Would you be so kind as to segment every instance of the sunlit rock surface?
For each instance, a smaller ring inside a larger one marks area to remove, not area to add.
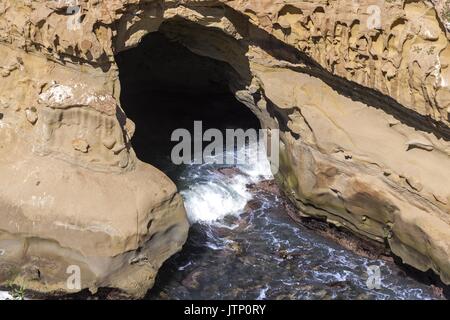
[[[145,35],[158,30],[171,39],[178,41],[195,53],[228,63],[231,67],[227,79],[231,91],[259,117],[263,128],[281,129],[281,166],[276,178],[301,213],[322,218],[379,242],[386,242],[398,257],[420,270],[434,269],[445,283],[450,284],[450,116],[449,65],[450,55],[445,2],[439,1],[380,1],[374,0],[298,1],[269,0],[233,1],[102,1],[80,0],[78,8],[65,1],[1,0],[0,5],[0,180],[0,245],[2,249],[0,282],[25,282],[28,288],[43,292],[67,291],[67,266],[78,265],[83,276],[82,288],[116,287],[140,298],[151,285],[163,261],[180,249],[186,238],[188,226],[182,202],[172,182],[156,169],[139,161],[133,151],[131,141],[135,127],[120,109],[120,86],[115,55],[137,45]]]

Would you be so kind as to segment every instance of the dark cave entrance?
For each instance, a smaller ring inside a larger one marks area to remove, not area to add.
[[[162,32],[155,32],[146,36],[138,47],[121,53],[116,58],[120,70],[121,92],[121,101],[122,107],[127,115],[136,125],[136,131],[132,141],[133,147],[139,159],[155,166],[163,171],[175,181],[177,177],[177,166],[173,165],[170,158],[172,148],[179,142],[171,142],[171,133],[178,128],[184,128],[193,133],[194,121],[202,121],[204,131],[210,128],[216,128],[222,131],[226,129],[260,129],[260,123],[256,116],[244,105],[238,101],[231,92],[228,85],[231,74],[235,72],[228,63],[195,54],[181,44],[170,40]]]

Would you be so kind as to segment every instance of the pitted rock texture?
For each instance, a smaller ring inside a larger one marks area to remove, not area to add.
[[[2,258],[1,281],[24,281],[27,269],[36,266],[42,276],[26,280],[29,287],[44,292],[64,290],[65,268],[73,264],[82,266],[83,286],[94,290],[101,286],[117,287],[139,297],[150,287],[161,263],[181,247],[188,231],[181,200],[171,182],[155,169],[140,162],[132,150],[133,125],[120,108],[120,86],[115,54],[138,45],[145,35],[157,31],[200,55],[226,62],[231,68],[225,74],[231,91],[258,116],[264,128],[281,130],[281,165],[277,178],[284,191],[303,214],[321,218],[375,241],[384,242],[406,263],[424,271],[431,269],[450,285],[450,135],[449,46],[443,2],[362,0],[308,1],[261,0],[109,1],[79,0],[75,6],[69,1],[1,0],[0,5],[0,53],[3,57],[0,68],[0,158],[1,192],[0,247],[8,248]]]
[[[329,72],[333,74],[378,91],[393,98],[401,104],[418,113],[448,124],[449,120],[448,108],[450,104],[448,97],[447,73],[450,56],[447,36],[434,6],[426,1],[300,1],[296,2],[280,1],[251,1],[230,1],[229,5],[241,8],[249,15],[252,22],[259,25],[275,37],[305,53]]]

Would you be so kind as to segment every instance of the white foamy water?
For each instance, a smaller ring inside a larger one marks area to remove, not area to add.
[[[228,177],[216,171],[220,168],[227,167],[226,165],[212,164],[207,164],[199,165],[192,171],[192,164],[187,173],[191,176],[186,180],[191,180],[189,188],[180,192],[184,199],[188,217],[191,223],[199,222],[208,223],[213,223],[218,221],[228,215],[238,215],[241,213],[252,196],[247,190],[247,185],[262,180],[272,178],[269,162],[263,151],[258,154],[256,150],[258,145],[256,143],[248,147],[250,158],[246,164],[241,164],[236,166],[243,174],[236,175],[233,177]],[[217,155],[218,158],[224,155]]]
[[[233,214],[242,210],[251,198],[250,194],[245,191],[245,183],[240,179],[242,181],[235,181],[229,184],[224,184],[220,181],[211,181],[206,184],[197,184],[193,186],[188,190],[182,191],[181,193],[185,199],[185,204],[189,219],[191,223],[200,221],[207,222],[213,222],[222,218],[229,214]]]
[[[13,298],[9,293],[4,291],[0,291],[0,300],[12,300]]]
[[[250,145],[249,151],[253,158],[246,164],[242,164],[237,166],[240,170],[251,178],[251,182],[257,182],[261,180],[268,179],[273,179],[273,176],[270,163],[267,158],[265,149],[257,149],[258,144]]]

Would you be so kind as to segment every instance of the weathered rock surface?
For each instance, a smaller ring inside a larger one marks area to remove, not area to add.
[[[281,129],[282,163],[277,179],[301,213],[325,219],[376,241],[388,243],[393,252],[409,264],[421,270],[433,269],[450,285],[450,68],[450,48],[446,27],[444,2],[418,1],[347,0],[321,1],[250,0],[148,1],[139,0],[109,1],[80,0],[74,5],[67,1],[1,0],[0,5],[0,52],[2,59],[0,84],[1,186],[0,247],[7,247],[1,265],[12,264],[24,271],[28,265],[37,265],[42,279],[30,280],[29,285],[39,291],[64,290],[62,265],[79,264],[86,275],[83,287],[111,286],[121,288],[138,296],[151,285],[155,274],[164,259],[180,248],[186,236],[187,226],[181,202],[172,183],[155,169],[138,162],[129,142],[135,128],[119,107],[120,88],[115,54],[137,45],[145,35],[158,30],[198,54],[228,63],[233,71],[227,74],[230,90],[258,116],[264,128]],[[2,272],[2,281],[24,278]],[[40,256],[48,260],[35,262]]]

